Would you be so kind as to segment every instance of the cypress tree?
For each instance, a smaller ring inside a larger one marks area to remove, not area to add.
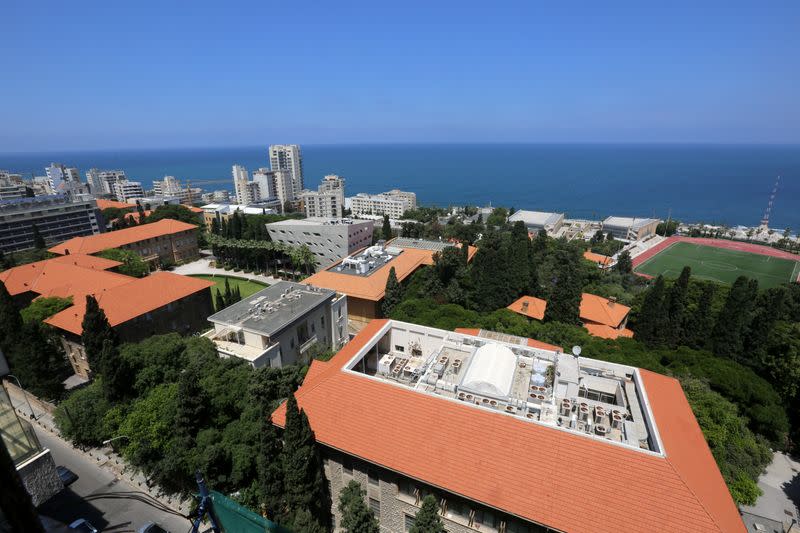
[[[33,245],[36,250],[42,250],[46,248],[46,244],[44,239],[40,233],[38,227],[34,223],[33,228]]]
[[[703,287],[696,307],[690,318],[687,320],[684,332],[684,343],[688,346],[695,349],[701,349],[705,347],[709,334],[713,327],[714,323],[714,318],[712,314],[712,305],[715,292],[715,286],[711,283],[706,283]]]
[[[5,349],[12,345],[18,336],[22,326],[22,319],[19,310],[15,304],[4,283],[0,280],[0,348]]]
[[[688,292],[688,288],[691,271],[690,267],[685,266],[682,270],[680,275],[671,288],[668,295],[667,302],[668,328],[666,334],[668,344],[672,347],[678,346],[684,339],[685,311]]]
[[[234,297],[236,302],[238,302],[242,300],[242,298],[239,285],[237,285],[234,289]]]
[[[396,275],[395,267],[391,266],[386,284],[384,299],[382,305],[382,309],[383,315],[388,317],[393,309],[402,301],[402,289]]]
[[[338,508],[342,516],[341,526],[348,533],[379,533],[379,526],[376,518],[365,503],[364,498],[366,493],[358,482],[351,480],[340,493]]]
[[[461,254],[462,258],[462,265],[467,266],[469,262],[469,245],[466,241],[462,241],[460,249]]]
[[[758,287],[757,281],[740,276],[734,283],[723,307],[719,314],[711,335],[712,351],[717,355],[731,358],[737,360],[742,353],[744,345],[744,337],[751,323],[753,303],[757,297]]]
[[[536,263],[541,262],[548,251],[549,239],[545,229],[540,229],[532,243],[532,258]]]
[[[219,289],[219,288],[216,289],[215,300],[215,306],[217,311],[219,311],[225,308],[226,306],[226,302],[225,304],[224,298]]]
[[[32,322],[21,325],[20,334],[5,351],[11,369],[25,388],[41,398],[58,400],[63,396],[64,392],[63,380],[71,374],[70,366],[60,347],[49,339],[45,327],[37,322]]]
[[[225,277],[224,300],[227,306],[228,306],[235,302],[231,288],[229,282],[229,278]]]
[[[392,237],[392,233],[389,216],[385,214],[383,218],[382,231],[382,239],[389,241]]]
[[[116,402],[133,396],[133,385],[135,374],[128,361],[121,357],[117,346],[114,340],[106,338],[103,342],[101,353],[99,359],[99,369],[94,369],[102,378],[102,384],[105,397],[112,402]]]
[[[509,279],[513,292],[510,297],[515,298],[527,293],[530,285],[530,265],[531,261],[529,240],[527,228],[522,221],[516,221],[512,227],[508,245],[506,266],[509,272]]]
[[[668,318],[665,306],[665,284],[663,276],[659,275],[654,283],[649,289],[646,294],[640,311],[636,323],[635,333],[637,338],[646,345],[650,347],[663,345],[666,333],[665,330],[668,325]]]
[[[409,533],[445,533],[446,531],[439,515],[439,506],[434,496],[429,494],[423,500],[422,505],[416,515],[414,523]]]
[[[470,271],[474,288],[472,301],[479,311],[493,311],[509,304],[512,299],[513,290],[509,282],[509,270],[506,266],[506,255],[507,249],[504,245],[500,236],[494,229],[489,228],[481,239],[479,248],[474,257]]]
[[[629,252],[626,250],[621,252],[617,258],[617,262],[614,267],[615,270],[619,272],[624,274],[628,274],[632,273],[633,268],[632,264],[632,260]]]
[[[575,249],[561,248],[556,251],[557,266],[559,268],[556,281],[545,311],[545,320],[562,322],[569,324],[577,324],[579,320],[581,298],[583,285],[579,268],[580,259]]]
[[[96,299],[91,295],[86,295],[86,308],[82,324],[82,330],[81,341],[85,349],[88,363],[93,372],[102,373],[103,367],[102,360],[104,343],[107,339],[115,346],[117,342],[117,335],[111,327],[104,312],[100,307]]]
[[[284,477],[282,467],[282,444],[277,429],[274,425],[270,416],[260,416],[259,432],[259,442],[257,462],[257,479],[262,505],[268,518],[272,520],[280,521],[286,512],[286,505],[284,497]],[[270,413],[269,405],[262,401],[263,408],[261,413]]]
[[[175,434],[183,441],[192,446],[197,433],[205,423],[208,413],[206,393],[200,383],[203,376],[202,368],[197,364],[190,364],[181,374],[178,381],[176,418],[175,419]]]
[[[286,417],[284,433],[284,444],[282,458],[284,476],[284,491],[288,516],[292,518],[286,523],[293,523],[297,531],[306,531],[305,527],[298,529],[296,520],[302,520],[304,527],[314,523],[324,529],[330,522],[330,497],[327,491],[327,482],[324,475],[322,461],[316,448],[315,437],[304,411],[298,409],[296,399],[293,392],[288,398],[286,405]],[[311,521],[303,516],[304,511],[310,513]]]
[[[752,364],[760,358],[766,351],[768,340],[777,323],[784,314],[787,297],[787,289],[783,287],[775,287],[766,291],[757,298],[752,322],[749,327],[749,331],[745,337],[745,351],[748,355],[748,364]]]

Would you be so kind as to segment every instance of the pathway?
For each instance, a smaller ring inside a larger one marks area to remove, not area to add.
[[[270,285],[277,283],[281,280],[272,276],[241,272],[235,272],[221,268],[214,267],[210,266],[211,260],[207,258],[204,258],[173,268],[173,273],[184,275],[215,275],[232,277],[256,281]]]
[[[798,520],[800,509],[800,463],[788,455],[782,452],[775,452],[772,461],[758,480],[758,486],[764,492],[754,506],[742,506],[742,510],[781,522],[794,519]]]

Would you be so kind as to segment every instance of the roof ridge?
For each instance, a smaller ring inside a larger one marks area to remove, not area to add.
[[[665,452],[664,459],[669,466],[684,486],[692,495],[695,501],[703,510],[716,527],[719,532],[723,531],[715,518],[703,502],[685,480],[678,469],[673,464],[669,457]]]

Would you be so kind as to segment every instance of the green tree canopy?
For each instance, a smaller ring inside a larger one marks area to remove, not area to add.
[[[25,308],[20,313],[22,318],[25,323],[31,323],[33,322],[41,324],[46,319],[71,306],[73,302],[71,297],[67,298],[55,297],[40,297],[35,299]]]
[[[364,499],[366,492],[357,481],[351,480],[340,492],[338,508],[342,516],[341,526],[348,533],[379,533],[380,529],[376,518],[366,504]]]
[[[402,298],[402,289],[396,274],[395,268],[392,266],[389,272],[386,284],[385,293],[382,305],[382,311],[384,316],[390,316],[392,311]]]
[[[145,277],[150,271],[148,264],[136,253],[129,250],[118,249],[114,248],[105,250],[97,254],[98,256],[123,263],[123,264],[116,269],[122,274],[134,277]]]
[[[435,497],[429,494],[423,499],[421,508],[416,514],[414,524],[410,530],[410,533],[447,533],[439,515],[439,506]]]

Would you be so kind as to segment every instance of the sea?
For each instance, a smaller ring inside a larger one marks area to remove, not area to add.
[[[394,144],[302,145],[305,186],[314,189],[324,175],[333,173],[346,177],[346,194],[383,192],[395,187],[416,192],[419,205],[488,205],[566,213],[569,218],[599,219],[610,215],[673,218],[688,222],[751,226],[759,223],[769,203],[776,181],[780,178],[771,211],[770,226],[780,230],[790,226],[795,234],[800,227],[800,145],[557,144]],[[232,189],[231,166],[238,163],[252,170],[269,166],[267,145],[236,148],[159,149],[24,153],[0,153],[0,169],[31,175],[42,175],[51,161],[78,167],[83,175],[90,168],[125,170],[129,178],[149,187],[153,180],[170,174],[206,190]]]

